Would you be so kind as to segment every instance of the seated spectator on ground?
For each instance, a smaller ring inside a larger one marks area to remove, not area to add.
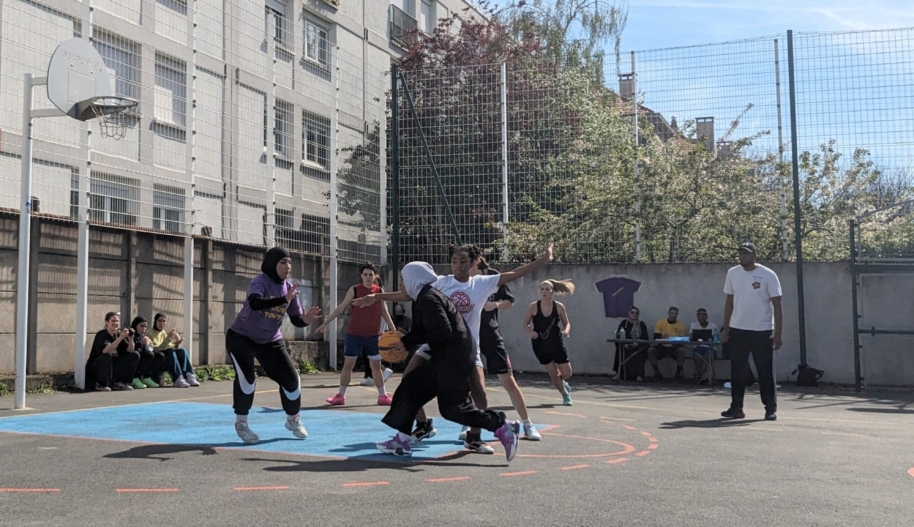
[[[644,371],[645,353],[650,345],[643,343],[617,343],[613,369],[618,379],[636,380],[640,377],[643,378]],[[622,339],[649,339],[650,335],[644,322],[640,320],[640,308],[632,306],[626,319],[621,321],[616,331],[616,337]]]
[[[171,374],[173,386],[185,388],[199,385],[187,352],[184,348],[179,347],[183,340],[174,328],[166,332],[166,315],[158,312],[154,318],[153,327],[147,331],[152,343],[153,348],[164,353],[165,359],[164,369]]]
[[[139,355],[134,351],[134,341],[129,328],[119,329],[120,323],[120,313],[110,312],[105,315],[105,327],[95,335],[86,366],[86,387],[97,391],[126,390],[132,390],[130,383],[134,376],[139,359]]]
[[[713,341],[718,335],[718,326],[708,320],[708,314],[705,308],[699,308],[696,313],[697,322],[693,322],[690,327],[690,340],[695,341]],[[705,379],[704,376],[710,364],[713,357],[713,351],[711,346],[701,345],[693,347],[692,351],[695,368],[695,379],[699,384],[704,385],[709,383],[709,379]]]
[[[164,371],[165,357],[163,352],[154,349],[151,339],[147,334],[149,326],[147,319],[137,316],[130,325],[133,331],[134,347],[140,357],[132,383],[133,389],[158,388],[161,384]]]
[[[659,360],[666,357],[675,358],[677,365],[674,380],[683,380],[683,366],[687,357],[692,356],[685,346],[675,343],[654,345],[648,348],[648,359],[654,371],[654,381],[660,381],[665,380],[659,369]],[[670,307],[668,311],[668,317],[657,322],[654,329],[654,339],[668,339],[674,337],[682,337],[687,335],[685,326],[682,322],[677,320],[679,311],[677,307]]]

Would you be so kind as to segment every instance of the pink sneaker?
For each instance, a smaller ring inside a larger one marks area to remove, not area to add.
[[[344,395],[338,393],[331,398],[327,398],[326,401],[329,404],[333,406],[340,405],[345,405],[346,400]]]
[[[390,406],[392,403],[392,398],[388,395],[383,395],[378,397],[377,404],[381,406]]]

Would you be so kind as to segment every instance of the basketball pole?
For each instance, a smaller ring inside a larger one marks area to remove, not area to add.
[[[18,245],[19,255],[17,283],[16,350],[15,409],[25,409],[28,315],[30,238],[31,218],[32,127],[32,97],[33,75],[27,72],[24,77],[21,180],[20,203],[20,227]]]

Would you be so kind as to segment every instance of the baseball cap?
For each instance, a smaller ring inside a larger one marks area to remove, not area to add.
[[[739,246],[739,250],[745,250],[754,254],[756,251],[754,244],[751,242],[744,242]]]

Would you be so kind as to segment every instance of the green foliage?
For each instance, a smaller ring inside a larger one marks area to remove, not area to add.
[[[322,371],[313,361],[310,357],[303,357],[298,359],[298,363],[297,365],[299,373],[306,374],[310,374],[321,373]]]
[[[202,366],[195,368],[195,372],[194,372],[199,382],[214,381],[219,381],[234,380],[236,375],[233,366]]]

